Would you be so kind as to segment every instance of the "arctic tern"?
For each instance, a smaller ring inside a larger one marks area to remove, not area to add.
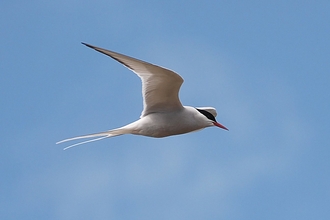
[[[183,106],[179,99],[179,90],[184,80],[181,76],[171,70],[140,60],[118,53],[91,45],[86,43],[81,43],[112,58],[122,64],[135,73],[141,78],[142,83],[143,109],[140,119],[123,127],[98,133],[74,137],[57,142],[57,144],[78,139],[91,138],[98,138],[77,143],[63,149],[67,149],[82,144],[107,138],[125,134],[132,134],[158,138],[182,134],[202,129],[207,127],[216,126],[223,129],[228,130],[225,126],[217,122],[215,118],[217,115],[216,109],[212,107],[197,107]]]

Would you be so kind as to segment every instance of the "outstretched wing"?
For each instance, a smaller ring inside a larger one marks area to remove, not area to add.
[[[111,51],[83,43],[83,44],[104,54],[109,56],[122,64],[137,74],[141,78],[142,82],[142,92],[144,109],[143,110],[141,116],[142,117],[154,112],[162,112],[178,110],[183,108],[178,96],[179,90],[183,82],[182,77],[173,71],[165,68],[142,61],[134,58]]]

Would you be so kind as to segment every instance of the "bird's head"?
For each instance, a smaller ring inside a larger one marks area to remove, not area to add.
[[[213,125],[223,129],[228,130],[226,127],[221,124],[217,122],[215,118],[217,115],[216,109],[211,107],[200,107],[195,109],[197,110],[208,119],[210,120]]]

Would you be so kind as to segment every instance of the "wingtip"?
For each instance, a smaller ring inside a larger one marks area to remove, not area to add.
[[[88,47],[93,48],[95,47],[91,45],[84,42],[81,42],[82,44]]]

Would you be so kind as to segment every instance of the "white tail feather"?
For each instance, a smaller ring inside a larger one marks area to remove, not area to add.
[[[81,142],[74,144],[64,148],[63,150],[66,150],[73,147],[87,143],[100,140],[106,138],[111,137],[109,136],[106,136],[102,137],[94,139]]]
[[[73,147],[83,144],[91,142],[96,141],[110,137],[116,136],[129,133],[126,129],[119,128],[117,129],[111,130],[109,131],[92,134],[80,136],[75,137],[66,139],[58,142],[55,144],[58,144],[74,140],[81,139],[97,137],[100,137],[98,138],[89,140],[77,143],[64,148],[63,150],[66,150]]]

